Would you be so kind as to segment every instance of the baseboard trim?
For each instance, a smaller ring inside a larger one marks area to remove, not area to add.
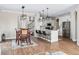
[[[74,42],[78,41],[76,40],[70,39]]]
[[[16,39],[16,37],[6,37],[6,39]]]

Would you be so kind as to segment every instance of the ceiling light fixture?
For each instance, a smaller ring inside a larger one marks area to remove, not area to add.
[[[20,17],[21,20],[24,20],[28,17],[26,16],[28,15],[24,14],[24,10],[25,6],[20,7],[22,8],[22,15]]]
[[[46,19],[48,19],[49,18],[48,13],[49,8],[45,8],[47,9],[47,14]]]
[[[44,20],[44,10],[42,10],[43,18]]]

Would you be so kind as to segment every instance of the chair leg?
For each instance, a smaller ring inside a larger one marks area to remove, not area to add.
[[[32,44],[31,41],[31,40],[29,36],[28,40],[30,44]]]
[[[28,45],[28,39],[26,37],[26,42]]]
[[[17,40],[18,42],[18,46],[19,44],[19,39]]]
[[[16,41],[17,43],[17,39],[16,37]]]
[[[17,39],[16,37],[16,41],[17,43]]]
[[[23,42],[21,39],[20,42],[21,40],[21,46]]]

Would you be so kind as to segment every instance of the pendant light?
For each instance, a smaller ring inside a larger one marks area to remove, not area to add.
[[[42,10],[43,16],[43,20],[44,18],[44,10]]]
[[[21,20],[25,20],[27,17],[27,16],[28,15],[24,14],[24,10],[25,6],[22,6],[22,15],[20,17]]]
[[[47,9],[47,14],[46,19],[48,19],[49,18],[48,13],[49,8],[45,8]]]

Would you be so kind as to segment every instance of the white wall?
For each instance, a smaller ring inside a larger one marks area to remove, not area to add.
[[[79,46],[79,6],[77,6],[71,13],[72,18],[71,16],[72,20],[71,23],[72,21],[72,26],[71,24],[72,28],[71,27],[72,31],[71,30],[73,40],[77,41],[77,45]],[[75,10],[77,13],[77,19],[75,19]],[[74,26],[76,25],[75,20],[77,20],[77,28]],[[77,33],[73,32],[76,31],[77,31]],[[78,35],[75,35],[76,34]]]
[[[15,14],[15,13],[9,13],[9,12],[0,12],[0,36],[1,36],[2,33],[5,33],[6,34],[6,38],[8,39],[8,38],[15,38],[15,28],[17,28],[17,20],[18,20],[18,14]],[[0,37],[1,38],[1,37]],[[1,40],[1,39],[0,39]]]
[[[59,36],[62,36],[62,22],[67,21],[71,21],[69,13],[68,15],[60,16],[59,19]]]
[[[75,20],[74,15],[75,17],[75,10],[77,13],[77,29],[76,27],[77,31],[76,29],[77,33],[76,39],[78,47],[79,45],[79,6],[77,6],[73,11],[71,14],[72,14],[73,20],[73,24]],[[74,29],[76,28],[72,25],[73,28],[72,27],[72,32],[73,34],[73,29]],[[75,36],[75,35],[74,34],[74,36]]]
[[[77,10],[77,44],[79,47],[79,7]]]
[[[15,28],[20,27],[18,24],[18,20],[19,20],[20,13],[14,12],[12,12],[0,11],[0,40],[1,42],[1,37],[2,33],[5,33],[6,35],[7,40],[8,39],[12,39],[16,38],[16,33]],[[27,13],[28,16],[34,16],[36,14],[32,13]]]
[[[71,30],[70,28],[70,38],[74,41],[78,40],[76,38],[75,32],[76,34],[75,29],[75,12],[73,10],[70,14],[59,17],[59,24],[60,28],[59,31],[59,35],[62,36],[62,22],[66,21],[70,21],[71,25],[70,26]]]
[[[66,16],[59,17],[60,20],[59,21],[60,21],[60,24],[62,23],[62,20],[64,20],[68,18],[69,19],[70,18],[70,22],[71,22],[71,38],[73,41],[77,41],[77,45],[79,46],[79,6],[73,10],[71,11],[70,17],[69,17],[66,15]],[[75,27],[76,26],[76,23],[75,22],[76,19],[75,19],[75,11],[77,11],[77,28]],[[60,35],[62,35],[62,30],[61,30],[62,28],[60,28]],[[77,29],[77,33],[76,33],[76,29]],[[66,16],[67,16],[67,17]],[[76,35],[77,34],[77,35]]]
[[[71,14],[71,38],[73,41],[77,41],[76,34],[76,24],[75,21],[76,23],[75,19],[76,21],[75,14],[76,14],[75,11],[72,11]]]

